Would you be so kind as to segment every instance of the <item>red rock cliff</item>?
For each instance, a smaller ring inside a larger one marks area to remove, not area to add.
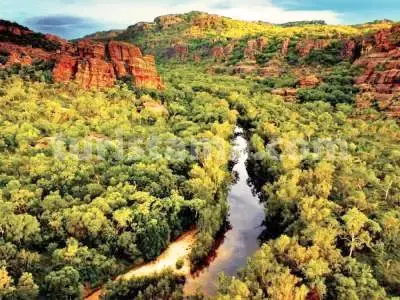
[[[372,42],[369,40],[364,42],[363,45],[369,45],[367,50],[363,56],[356,61],[355,65],[359,66],[363,69],[363,73],[356,79],[356,84],[360,89],[360,93],[357,99],[357,105],[361,108],[369,107],[375,103],[381,109],[386,111],[391,116],[400,117],[400,108],[398,104],[398,98],[400,94],[400,26],[394,26],[390,29],[380,31],[375,34]]]
[[[157,71],[155,63],[154,57],[150,56],[143,56],[139,48],[133,45],[127,43],[111,41],[107,44],[85,40],[76,43],[72,43],[53,35],[42,35],[41,38],[44,44],[52,42],[58,46],[49,50],[22,45],[11,42],[0,42],[0,51],[8,57],[4,65],[0,65],[0,67],[6,68],[14,64],[29,65],[35,60],[55,61],[55,66],[53,70],[53,78],[55,82],[60,82],[65,83],[73,81],[83,88],[104,88],[113,86],[118,78],[131,77],[134,84],[139,87],[144,87],[160,89],[163,85]],[[32,35],[33,32],[23,27],[4,21],[0,26],[0,33],[17,36],[25,35]]]
[[[161,79],[157,72],[155,64],[154,58],[150,56],[143,56],[139,48],[133,45],[127,43],[111,41],[107,45],[90,41],[80,41],[77,45],[77,50],[75,54],[63,55],[59,56],[53,72],[55,82],[65,82],[73,80],[77,82],[81,87],[88,88],[101,88],[113,86],[118,78],[130,76],[137,87],[162,88]]]

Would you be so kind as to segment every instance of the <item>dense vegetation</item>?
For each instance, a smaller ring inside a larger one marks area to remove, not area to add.
[[[302,88],[297,91],[297,97],[300,103],[309,102],[315,102],[322,101],[330,103],[333,105],[340,103],[354,104],[356,95],[359,90],[354,85],[354,78],[358,71],[352,67],[349,63],[341,63],[322,76],[323,83],[313,88]]]
[[[173,270],[166,270],[161,273],[148,277],[132,278],[128,280],[121,279],[114,282],[110,283],[105,286],[104,299],[110,300],[115,299],[115,300],[132,299],[178,299],[182,298],[182,291],[185,280],[184,276],[176,275],[173,274]]]
[[[208,60],[194,64],[163,60],[163,53],[159,53],[160,70],[168,88],[163,91],[137,89],[121,80],[115,88],[102,91],[82,91],[73,86],[52,84],[50,72],[52,65],[40,61],[26,67],[15,65],[0,73],[0,299],[78,299],[92,289],[105,283],[104,299],[162,299],[181,298],[184,279],[171,270],[141,278],[107,282],[128,268],[156,258],[173,240],[194,227],[199,231],[190,258],[194,268],[202,264],[212,248],[216,236],[223,227],[228,208],[226,193],[231,180],[229,166],[231,154],[230,139],[238,122],[247,129],[251,146],[249,172],[265,204],[267,232],[263,237],[262,246],[235,277],[220,276],[217,299],[368,299],[381,299],[400,296],[400,208],[400,139],[398,123],[373,109],[361,111],[353,107],[357,89],[353,87],[356,70],[338,57],[343,46],[338,40],[325,49],[313,49],[308,56],[299,58],[295,44],[304,36],[335,38],[356,35],[371,28],[302,23],[279,26],[220,18],[204,27],[192,23],[205,14],[194,12],[177,16],[183,19],[171,27],[160,18],[153,23],[134,25],[117,37],[139,44],[148,50],[161,51],[178,37],[188,43],[191,50],[208,49],[216,43],[223,46],[234,40],[235,46],[227,65],[236,65],[244,60],[244,50],[249,39],[263,35],[269,38],[269,45],[255,54],[256,63],[264,66],[276,58],[283,39],[291,37],[288,56],[280,61],[284,73],[280,76],[261,77],[254,75],[231,76],[210,74]],[[315,71],[322,81],[313,87],[297,89],[294,104],[269,93],[278,88],[299,88],[298,68]],[[6,61],[7,53],[0,53],[0,61]],[[182,261],[177,261],[176,268],[182,268]],[[383,22],[368,26],[386,26]],[[16,43],[35,43],[31,40]]]
[[[180,80],[185,80],[185,84],[227,100],[239,113],[240,121],[252,130],[251,140],[253,159],[251,163],[255,180],[263,186],[261,193],[266,201],[266,221],[269,234],[262,248],[250,259],[248,264],[236,278],[221,277],[219,299],[246,298],[260,298],[284,299],[293,297],[302,299],[315,293],[330,299],[376,299],[399,295],[400,259],[396,250],[400,245],[399,176],[400,168],[399,127],[394,120],[386,119],[375,111],[360,112],[350,105],[337,103],[346,101],[319,101],[300,104],[286,103],[278,96],[260,93],[261,86],[253,82],[223,75],[212,79],[193,70],[181,68],[170,74],[171,81],[176,84]],[[331,74],[330,83],[345,83],[349,80],[347,74],[336,71]],[[369,116],[364,120],[364,114]]]
[[[180,91],[152,92],[152,97],[145,91],[136,94],[124,86],[101,92],[88,92],[77,90],[75,86],[60,86],[23,81],[18,77],[9,77],[1,81],[1,120],[0,232],[1,292],[3,298],[14,298],[28,292],[54,298],[67,294],[71,298],[80,297],[84,284],[95,287],[121,272],[129,265],[156,258],[169,242],[196,224],[199,230],[198,243],[193,252],[193,262],[200,261],[211,248],[214,236],[221,226],[226,212],[225,190],[231,178],[227,169],[230,151],[229,139],[236,121],[236,113],[230,109],[226,101],[202,92]]]

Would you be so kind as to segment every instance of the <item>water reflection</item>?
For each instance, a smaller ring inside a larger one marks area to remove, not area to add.
[[[263,233],[264,207],[259,201],[258,196],[254,195],[246,167],[246,162],[248,158],[248,141],[245,139],[243,129],[236,127],[234,142],[234,151],[237,161],[233,168],[233,172],[237,174],[237,179],[231,187],[228,197],[228,201],[230,206],[228,220],[230,228],[220,241],[220,246],[216,248],[215,253],[211,258],[207,267],[198,272],[188,279],[184,289],[185,295],[192,295],[199,291],[206,295],[211,296],[216,293],[216,284],[219,273],[223,272],[228,275],[234,275],[240,267],[244,266],[247,258],[253,254],[259,247],[259,236]]]

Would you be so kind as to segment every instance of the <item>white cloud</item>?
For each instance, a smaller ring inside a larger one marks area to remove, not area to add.
[[[152,21],[156,16],[174,13],[182,13],[195,10],[208,12],[239,19],[253,21],[263,21],[277,23],[281,23],[290,21],[322,19],[329,23],[340,23],[339,15],[331,11],[304,11],[286,10],[274,5],[271,1],[255,0],[233,0],[229,1],[225,0],[214,0],[192,1],[180,4],[174,4],[167,1],[139,3],[135,3],[120,0],[112,3],[105,1],[97,1],[95,6],[88,8],[89,12],[85,12],[79,4],[73,11],[80,16],[91,16],[114,24],[129,25],[141,21]]]
[[[31,17],[49,15],[68,15],[91,18],[110,25],[122,28],[140,21],[152,21],[156,16],[174,13],[183,13],[195,10],[204,11],[234,18],[252,21],[263,21],[277,23],[302,20],[321,19],[329,23],[340,23],[340,15],[332,11],[306,11],[286,10],[278,6],[273,4],[271,0],[205,0],[199,1],[187,0],[183,3],[177,0],[162,0],[158,1],[154,0],[141,1],[131,0],[90,0],[86,1],[58,0],[42,0],[38,3],[37,1],[25,0],[23,6],[15,6],[15,2],[10,0],[2,0],[0,4],[0,11],[11,11],[20,17],[16,20],[26,17]],[[0,12],[0,16],[4,18],[11,18],[11,16],[1,16]]]

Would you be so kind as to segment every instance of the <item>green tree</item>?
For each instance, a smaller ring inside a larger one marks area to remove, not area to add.
[[[361,250],[365,246],[370,247],[372,241],[375,234],[381,230],[379,224],[369,219],[366,215],[361,212],[356,208],[351,208],[342,218],[344,222],[344,226],[345,238],[347,244],[349,248],[349,256],[350,258],[355,250]]]
[[[57,271],[53,271],[48,274],[44,280],[45,292],[46,297],[50,299],[80,299],[82,295],[82,290],[81,279],[78,271],[72,267],[67,266]]]

